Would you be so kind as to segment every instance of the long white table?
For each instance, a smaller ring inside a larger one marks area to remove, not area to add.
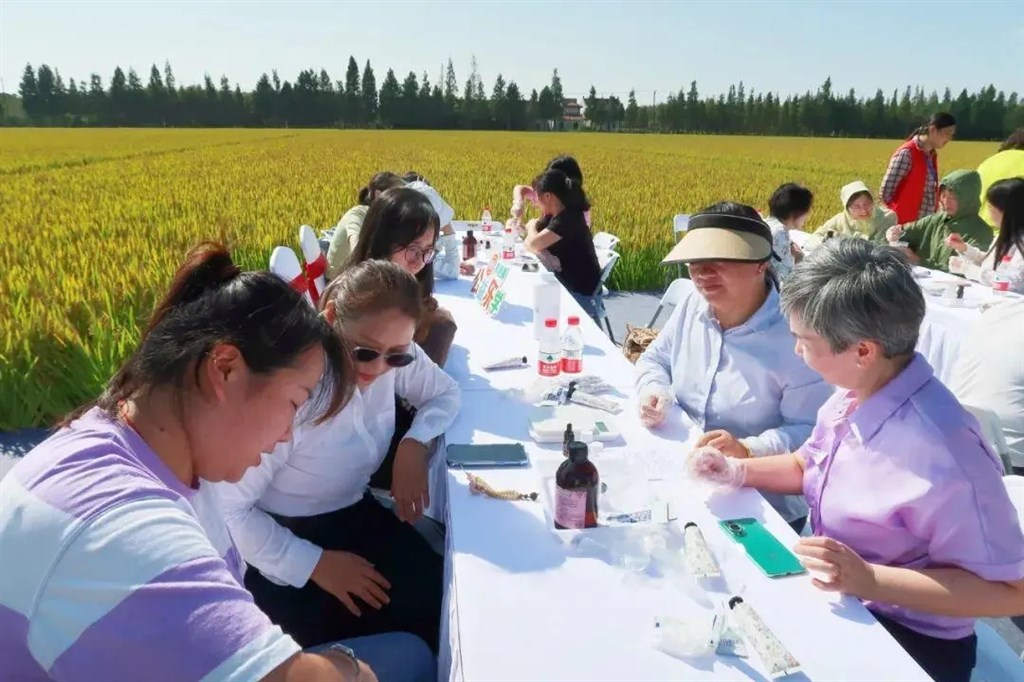
[[[532,287],[536,277],[515,271],[506,283],[510,306],[491,320],[469,298],[469,280],[438,283],[439,303],[453,312],[459,327],[447,368],[465,390],[462,411],[446,437],[448,443],[523,443],[531,460],[530,468],[476,471],[495,488],[541,493],[537,502],[507,502],[470,494],[464,471],[447,471],[447,533],[445,605],[438,679],[459,681],[768,679],[757,655],[745,659],[715,656],[682,660],[656,650],[654,621],[667,617],[684,619],[710,613],[690,597],[681,579],[640,576],[610,556],[590,555],[575,549],[551,528],[545,489],[562,459],[559,447],[536,445],[528,436],[528,405],[513,392],[534,382],[536,347],[532,331]],[[628,480],[648,479],[670,503],[676,522],[697,521],[722,566],[725,578],[711,586],[708,595],[717,605],[737,593],[750,603],[802,664],[803,672],[790,679],[835,680],[925,680],[929,679],[858,601],[820,593],[805,575],[775,580],[764,577],[717,527],[717,520],[750,516],[758,518],[785,544],[794,544],[798,537],[755,490],[713,494],[683,477],[681,462],[697,434],[678,408],[660,429],[649,431],[640,424],[631,395],[632,366],[590,320],[581,315],[586,343],[583,373],[598,374],[625,394],[626,409],[614,418],[625,438],[592,456],[609,487]],[[531,368],[484,374],[481,364],[514,354],[528,356]],[[562,317],[583,312],[563,291]],[[648,532],[643,528],[599,529],[599,533]]]
[[[970,282],[943,272],[915,268],[915,272],[928,275],[919,277],[918,281],[925,293],[926,303],[926,313],[922,326],[917,348],[929,361],[939,379],[948,385],[953,375],[954,369],[961,350],[961,345],[973,325],[978,319],[986,306],[994,305],[1018,294],[997,294],[989,286],[976,282]],[[965,283],[964,298],[959,301],[946,298],[943,290],[947,283],[956,284]]]

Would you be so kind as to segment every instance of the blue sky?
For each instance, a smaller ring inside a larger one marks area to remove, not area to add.
[[[788,93],[814,89],[830,74],[839,93],[854,87],[860,94],[917,84],[942,92],[943,87],[976,89],[991,82],[1001,89],[1024,93],[1024,3],[1020,0],[887,2],[797,1],[643,2],[351,2],[73,2],[0,0],[0,71],[5,92],[16,92],[25,63],[46,63],[81,81],[97,71],[107,83],[115,66],[134,67],[146,81],[150,65],[170,60],[179,84],[222,75],[250,90],[262,72],[277,68],[282,79],[293,80],[301,68],[325,68],[334,80],[342,79],[350,53],[361,65],[370,58],[380,83],[389,66],[401,80],[408,71],[427,72],[432,82],[450,56],[462,88],[474,53],[488,93],[499,71],[527,92],[550,81],[552,68],[559,67],[566,96],[583,96],[592,83],[600,93],[624,96],[633,87],[642,103],[697,80],[702,94],[717,93],[742,79],[748,88]]]

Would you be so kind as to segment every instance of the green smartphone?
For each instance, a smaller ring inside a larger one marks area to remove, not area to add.
[[[766,528],[753,517],[719,521],[720,528],[736,542],[743,546],[751,559],[768,577],[772,578],[807,573],[805,569],[794,554],[787,548]]]

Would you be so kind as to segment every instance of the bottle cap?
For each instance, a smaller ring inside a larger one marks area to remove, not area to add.
[[[580,320],[579,316],[569,316],[568,319],[568,324],[571,326],[578,325],[580,324]]]
[[[473,231],[471,230],[467,230],[467,238],[473,236]]]
[[[588,455],[588,445],[579,441],[573,441],[568,446],[568,452],[570,459],[574,460],[581,459],[585,459]]]
[[[547,318],[544,323],[546,328],[553,328],[557,327],[558,321],[557,323],[557,319],[551,318]]]

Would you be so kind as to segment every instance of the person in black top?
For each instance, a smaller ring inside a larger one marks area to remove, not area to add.
[[[559,261],[555,273],[558,279],[589,314],[595,314],[592,298],[600,283],[601,271],[590,230],[584,218],[584,212],[590,206],[580,182],[557,169],[549,169],[534,180],[533,187],[544,216],[527,224],[526,248],[536,254],[546,250]]]

